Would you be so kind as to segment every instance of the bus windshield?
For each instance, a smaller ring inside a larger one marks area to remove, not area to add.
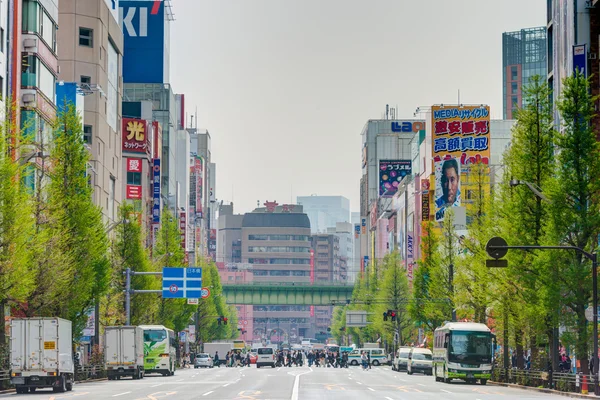
[[[165,340],[167,336],[165,330],[144,330],[144,341],[147,342],[160,342]]]
[[[453,331],[451,335],[451,340],[449,348],[449,361],[452,362],[467,364],[474,364],[491,363],[492,351],[492,336],[487,332],[473,332]]]

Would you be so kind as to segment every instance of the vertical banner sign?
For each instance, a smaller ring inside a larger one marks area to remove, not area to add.
[[[124,152],[141,153],[146,153],[150,150],[149,141],[149,136],[147,133],[147,121],[140,119],[122,118],[122,149]]]
[[[575,72],[579,71],[581,73],[587,78],[587,70],[586,66],[587,62],[586,45],[574,45],[573,48],[573,71]]]
[[[490,121],[489,106],[482,105],[474,106],[452,105],[433,105],[432,110],[432,126],[433,130],[432,147],[432,153],[436,180],[435,185],[435,221],[442,221],[447,207],[460,206],[460,176],[461,170],[466,170],[468,165],[479,163],[489,165],[490,159]]]
[[[179,225],[181,240],[181,245],[185,252],[186,248],[186,231],[187,227],[186,222],[186,212],[181,210],[180,215]]]
[[[127,172],[132,173],[140,179],[133,179],[134,182],[137,181],[141,183],[142,163],[142,159],[138,158],[126,158]],[[131,185],[127,184],[126,187],[126,199],[142,199],[142,185]]]
[[[379,196],[384,197],[393,197],[397,191],[400,183],[404,177],[412,173],[412,160],[379,160]]]
[[[314,264],[315,259],[314,255],[314,251],[312,248],[310,251],[310,283],[313,284],[314,284],[315,277]]]
[[[366,218],[361,218],[361,234],[366,234]]]
[[[361,232],[361,228],[359,224],[355,224],[355,239],[358,239],[360,235]]]
[[[413,232],[408,232],[407,235],[407,259],[410,264],[413,260],[414,258],[414,245]]]
[[[153,181],[152,179],[153,187],[153,197],[152,216],[152,220],[153,224],[160,224],[161,189],[160,158],[155,158],[153,161]]]

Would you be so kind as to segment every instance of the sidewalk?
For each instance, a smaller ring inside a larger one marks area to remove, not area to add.
[[[578,393],[566,392],[550,389],[533,387],[515,384],[506,383],[498,382],[488,381],[488,384],[491,385],[507,387],[520,389],[534,391],[567,397],[573,398],[594,399],[600,399],[600,396],[593,395],[593,388],[590,387],[590,393],[587,395]]]

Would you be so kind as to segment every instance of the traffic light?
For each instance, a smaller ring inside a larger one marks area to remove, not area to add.
[[[223,319],[223,324],[226,325],[227,325],[228,319],[227,317],[222,317]]]
[[[327,329],[327,332],[330,332],[331,330],[331,329],[329,326]]]
[[[387,321],[388,319],[388,314],[387,312],[383,312],[383,321]]]
[[[221,321],[222,321],[221,317],[218,317],[217,319],[218,325],[221,325]]]
[[[391,315],[391,319],[392,321],[396,321],[396,311],[394,310],[392,310]]]

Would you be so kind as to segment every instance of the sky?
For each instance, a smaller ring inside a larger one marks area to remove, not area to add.
[[[399,119],[411,119],[417,107],[443,103],[456,103],[458,90],[462,104],[490,104],[492,118],[502,119],[502,33],[546,24],[546,0],[539,0],[177,0],[172,2],[175,19],[171,28],[171,82],[175,92],[185,94],[188,115],[197,111],[199,128],[208,129],[212,140],[212,161],[217,164],[216,197],[227,204],[233,200],[235,213],[248,212],[269,200],[283,204],[296,202],[296,196],[316,195],[341,195],[349,198],[352,211],[359,210],[359,184],[361,176],[361,132],[368,119],[382,119],[386,104],[398,108]]]

